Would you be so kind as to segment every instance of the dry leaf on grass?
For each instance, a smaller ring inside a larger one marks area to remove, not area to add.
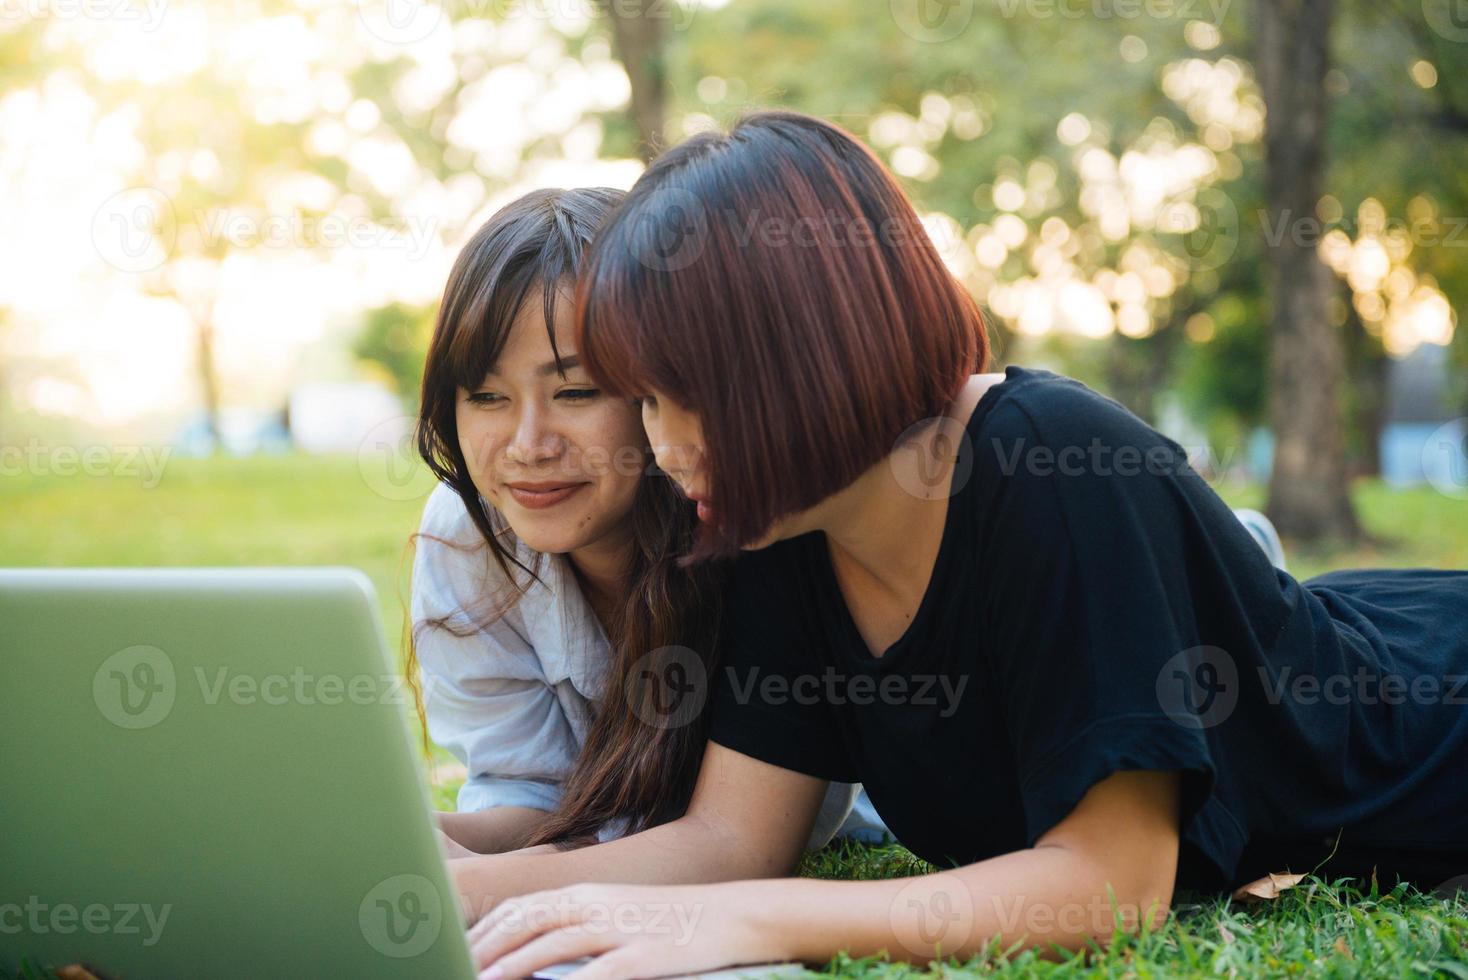
[[[1233,894],[1233,898],[1245,902],[1277,899],[1282,892],[1294,887],[1305,878],[1304,874],[1271,874],[1240,887]]]
[[[79,964],[70,964],[56,970],[56,974],[59,980],[99,980],[98,976],[85,967]]]

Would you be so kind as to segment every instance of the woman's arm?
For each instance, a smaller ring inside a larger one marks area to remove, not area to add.
[[[475,922],[507,898],[583,882],[646,884],[702,883],[788,875],[795,870],[825,793],[826,781],[768,764],[710,742],[706,750],[692,799],[685,817],[628,837],[578,849],[551,853],[536,849],[450,861],[450,869],[468,921]]]
[[[974,955],[996,936],[1003,947],[1015,943],[1077,949],[1094,939],[1104,943],[1123,920],[1126,931],[1135,931],[1144,918],[1153,926],[1164,919],[1172,898],[1177,861],[1177,775],[1170,773],[1122,772],[1097,783],[1068,818],[1038,840],[1035,846],[951,871],[914,878],[864,883],[813,882],[781,896],[778,888],[750,895],[751,908],[765,908],[766,926],[782,933],[780,956],[803,961],[824,961],[841,949],[859,957],[888,950],[894,958],[925,962],[935,956]],[[798,924],[778,926],[783,914],[802,906],[809,910]]]
[[[1106,941],[1118,924],[1129,931],[1162,920],[1171,901],[1178,854],[1178,775],[1158,772],[1120,772],[1094,785],[1069,816],[1029,848],[951,871],[893,881],[839,882],[806,880],[750,881],[677,888],[582,886],[525,896],[506,903],[469,933],[477,968],[491,967],[487,980],[523,976],[546,965],[590,954],[599,958],[574,974],[575,980],[614,980],[776,960],[824,961],[842,950],[858,957],[887,951],[893,958],[923,963],[937,956],[969,956],[993,941],[1078,949],[1091,940]]]
[[[523,847],[533,832],[547,817],[546,811],[532,807],[502,806],[474,812],[438,811],[435,815],[439,829],[454,842],[477,854],[493,854],[513,851]]]

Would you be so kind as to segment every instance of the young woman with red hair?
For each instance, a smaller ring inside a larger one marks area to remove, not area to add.
[[[659,464],[697,504],[702,525],[689,562],[735,555],[704,761],[686,816],[640,834],[571,854],[460,862],[458,885],[488,913],[470,932],[477,961],[492,980],[591,954],[577,980],[616,980],[780,959],[823,961],[839,951],[914,959],[975,954],[993,940],[1077,948],[1165,915],[1176,888],[1227,889],[1274,870],[1399,877],[1428,886],[1468,870],[1468,717],[1450,679],[1468,672],[1468,572],[1418,569],[1336,572],[1301,583],[1272,564],[1175,443],[1081,383],[1038,369],[989,373],[983,316],[932,247],[913,208],[874,155],[836,125],[778,111],[688,141],[654,162],[597,238],[578,286],[577,349],[606,391],[637,397]],[[827,782],[860,780],[897,839],[942,870],[897,881],[746,880],[790,875]],[[658,908],[698,915],[691,932],[656,927]]]

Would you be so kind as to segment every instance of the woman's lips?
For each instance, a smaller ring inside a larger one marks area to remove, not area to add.
[[[566,485],[538,487],[526,485],[522,486],[507,485],[508,490],[514,500],[523,507],[530,509],[543,509],[557,505],[568,499],[578,491],[589,485],[586,482]]]
[[[694,496],[688,497],[696,503],[697,518],[702,522],[706,524],[712,524],[714,521],[714,510],[711,504],[706,500],[702,498]]]
[[[700,495],[692,492],[687,488],[681,479],[675,478],[675,484],[684,497],[696,503],[697,517],[703,523],[710,524],[714,523],[714,509],[708,500]]]

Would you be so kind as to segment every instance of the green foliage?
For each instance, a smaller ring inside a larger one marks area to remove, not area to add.
[[[1209,419],[1209,440],[1216,446],[1238,446],[1252,428],[1265,424],[1267,417],[1268,359],[1269,335],[1261,297],[1255,293],[1217,295],[1206,311],[1213,325],[1213,335],[1205,342],[1190,342],[1181,356],[1179,389],[1186,403],[1199,418]]]
[[[894,111],[921,118],[925,96],[935,93],[982,119],[976,133],[951,124],[927,151],[939,165],[936,173],[904,182],[921,205],[948,213],[966,230],[993,221],[998,212],[990,196],[996,179],[1024,175],[1036,161],[1057,167],[1059,200],[1026,219],[1032,230],[1052,214],[1074,229],[1085,223],[1069,148],[1057,138],[1057,123],[1072,112],[1090,119],[1099,145],[1117,156],[1156,128],[1200,141],[1200,126],[1161,90],[1163,68],[1183,58],[1249,60],[1253,44],[1248,4],[1175,4],[1176,16],[1122,16],[1113,5],[1068,5],[1080,15],[1061,16],[1064,5],[977,0],[972,21],[952,39],[930,44],[906,35],[892,16],[875,16],[865,7],[798,0],[743,0],[700,15],[689,32],[672,37],[669,62],[674,83],[674,115],[696,111],[726,122],[750,106],[781,105],[833,118],[865,137],[876,115]],[[1379,200],[1390,219],[1406,224],[1427,200],[1435,214],[1407,263],[1420,277],[1439,286],[1457,310],[1468,308],[1468,173],[1460,164],[1468,144],[1468,49],[1432,31],[1418,2],[1345,0],[1336,26],[1328,187],[1343,213],[1335,224],[1357,237],[1356,211],[1367,197]],[[1138,344],[1123,337],[1068,347],[1092,360],[1077,369],[1146,417],[1154,390],[1175,389],[1212,436],[1234,441],[1267,418],[1269,302],[1263,277],[1265,228],[1262,146],[1238,142],[1220,153],[1236,157],[1238,167],[1218,184],[1239,215],[1237,250],[1218,268],[1196,270],[1173,295],[1151,305],[1158,336],[1178,330],[1198,313],[1209,313],[1218,323],[1211,337]],[[1003,334],[1005,360],[1035,359],[1066,343]],[[1221,10],[1217,47],[1196,51],[1183,38],[1190,17],[1208,21]],[[1368,416],[1345,394],[1350,442],[1358,457],[1369,455]],[[1149,236],[1138,232],[1080,263],[1084,271],[1113,266],[1129,243]],[[1030,271],[1023,255],[1014,250],[995,275],[1007,282]],[[1436,66],[1438,83],[1425,90],[1408,70],[1420,58]],[[1468,407],[1468,342],[1459,331],[1454,345],[1463,374],[1461,403]],[[1134,62],[1120,56],[1120,42],[1129,36],[1145,45],[1145,56]],[[723,81],[709,89],[696,86],[706,76]],[[1337,294],[1349,304],[1351,291],[1341,282]],[[1350,320],[1342,331],[1361,331],[1360,320]]]
[[[434,306],[413,307],[398,302],[368,312],[361,332],[353,344],[353,354],[361,360],[378,368],[388,377],[399,394],[408,400],[416,397],[421,379],[428,342],[431,336],[436,310]]]

